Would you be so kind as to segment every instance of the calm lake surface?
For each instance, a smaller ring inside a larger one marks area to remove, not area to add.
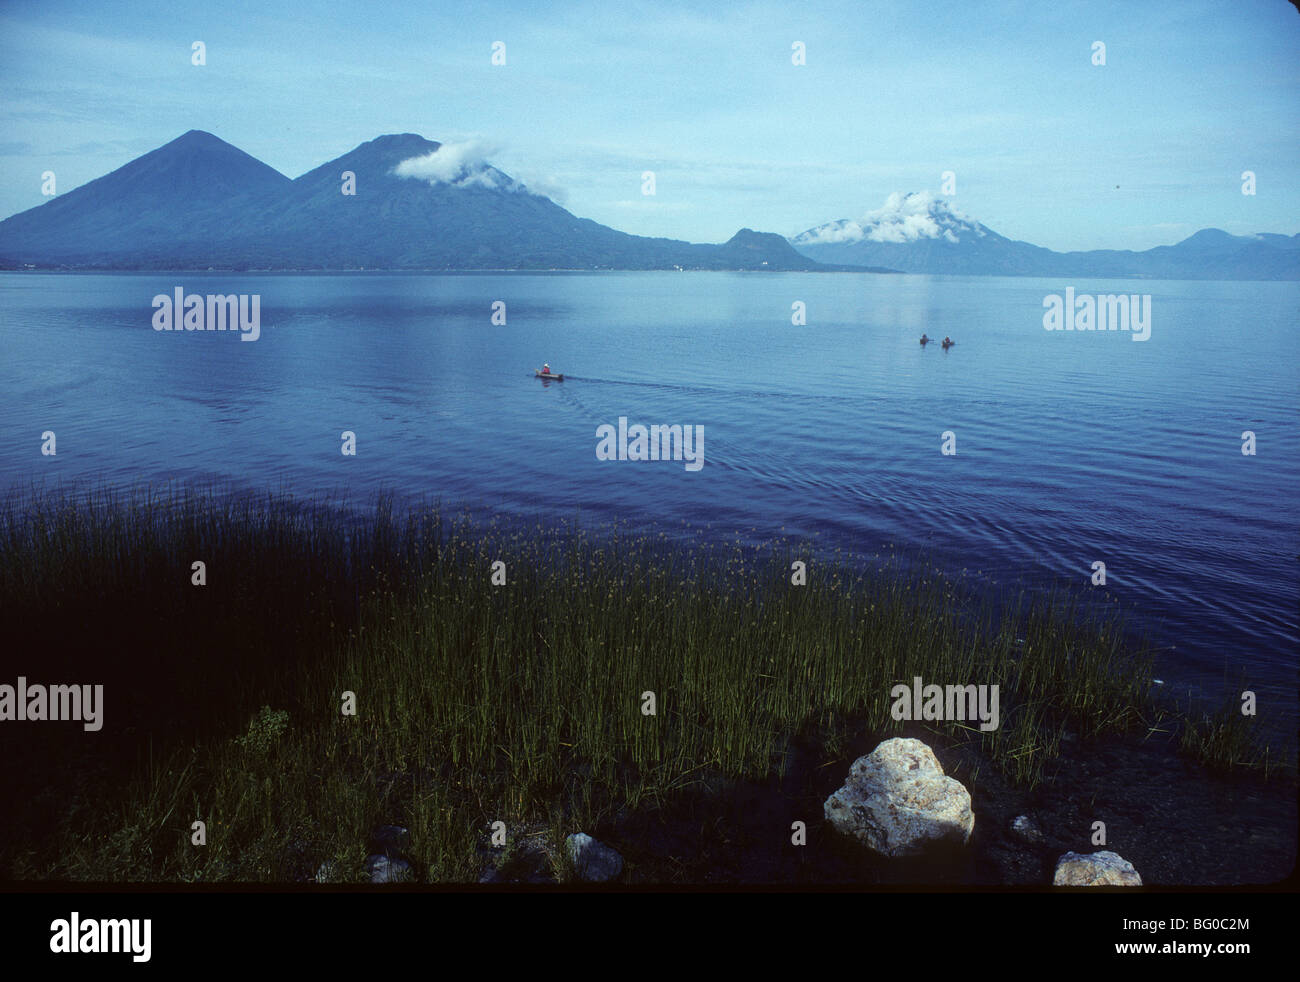
[[[896,551],[925,552],[946,570],[989,582],[1088,586],[1094,560],[1106,562],[1106,589],[1165,650],[1159,668],[1168,686],[1218,695],[1244,675],[1260,695],[1262,716],[1295,720],[1300,584],[1300,360],[1296,348],[1300,284],[801,274],[654,273],[422,275],[4,274],[0,283],[0,488],[206,480],[363,500],[377,490],[531,520],[625,521],[647,531],[690,529],[717,540],[806,539],[864,557]],[[1151,294],[1151,339],[1136,343],[1128,333],[1049,333],[1042,328],[1043,298],[1071,286],[1080,294]],[[227,333],[154,332],[152,297],[184,291],[261,295],[261,338],[251,343]],[[627,421],[704,427],[704,464],[693,473],[680,461],[599,461],[596,428]],[[531,375],[546,360],[567,378],[546,385]],[[918,345],[921,332],[958,341],[950,351]],[[357,457],[340,454],[343,430],[356,432]],[[45,430],[57,433],[57,457],[39,453]],[[1257,455],[1242,455],[1244,430],[1257,434]],[[793,302],[806,303],[806,326],[791,324]],[[496,300],[506,302],[506,325],[490,323]],[[956,434],[956,455],[941,454],[942,433]]]

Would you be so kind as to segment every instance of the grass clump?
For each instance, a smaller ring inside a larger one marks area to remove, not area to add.
[[[256,716],[250,720],[248,731],[243,735],[235,738],[235,744],[256,758],[265,758],[276,745],[284,732],[289,728],[289,714],[285,711],[272,710],[269,706],[263,706]]]

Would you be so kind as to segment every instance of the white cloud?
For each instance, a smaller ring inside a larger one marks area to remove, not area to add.
[[[806,244],[819,244],[866,241],[888,243],[907,243],[925,239],[941,238],[955,244],[963,233],[981,234],[976,223],[950,206],[946,199],[929,191],[908,193],[894,192],[889,195],[883,207],[867,213],[858,220],[840,220],[813,229],[797,237],[799,242]]]
[[[515,172],[519,174],[518,179],[525,189],[535,195],[544,196],[561,205],[566,205],[568,198],[568,192],[559,182],[556,178],[549,174],[532,174]]]
[[[487,158],[498,153],[499,148],[483,141],[471,140],[462,142],[442,144],[435,152],[401,161],[392,172],[398,176],[425,180],[432,184],[446,184],[460,188],[479,187],[511,191],[523,190],[522,185],[490,165]]]

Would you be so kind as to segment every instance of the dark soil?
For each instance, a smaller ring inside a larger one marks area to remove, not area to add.
[[[931,745],[947,774],[961,780],[971,794],[976,826],[966,849],[905,862],[877,858],[836,833],[823,818],[823,801],[842,784],[854,759],[871,751],[879,741],[865,737],[843,757],[834,760],[807,744],[791,743],[786,777],[762,782],[711,780],[660,805],[615,811],[615,818],[585,831],[619,851],[626,861],[623,884],[708,885],[775,885],[1049,886],[1062,853],[1112,850],[1134,864],[1146,885],[1207,886],[1271,884],[1291,876],[1297,861],[1297,784],[1285,775],[1266,782],[1254,774],[1219,776],[1177,754],[1172,745],[1133,737],[1087,741],[1066,737],[1052,776],[1031,792],[1015,788],[972,745],[945,745],[932,731],[905,732]],[[552,882],[540,842],[531,853],[516,854],[510,868],[487,874],[490,882],[537,883]],[[1031,841],[1011,829],[1014,818],[1028,814],[1042,832],[1042,841]],[[806,822],[807,845],[792,845],[792,822]],[[1093,845],[1093,822],[1105,822],[1105,843]]]

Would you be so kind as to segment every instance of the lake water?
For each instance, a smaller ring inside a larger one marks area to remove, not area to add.
[[[923,550],[952,573],[965,569],[995,581],[1088,586],[1094,560],[1106,563],[1107,588],[1167,650],[1159,667],[1169,684],[1218,694],[1244,671],[1267,717],[1294,719],[1300,628],[1300,361],[1294,348],[1300,284],[801,274],[662,273],[419,275],[37,275],[0,273],[0,487],[64,481],[119,484],[198,479],[364,499],[376,488],[526,518],[621,520],[648,531],[694,529],[718,539],[808,538],[858,554]],[[261,295],[261,338],[250,343],[228,333],[154,332],[153,296],[185,292]],[[1045,332],[1043,299],[1069,286],[1079,294],[1151,294],[1151,334]],[[679,461],[598,461],[596,429],[627,422],[704,427],[704,465],[696,472]],[[567,378],[547,385],[531,375],[546,360]],[[918,345],[921,332],[958,341],[950,351]],[[57,433],[57,456],[41,456],[41,433]],[[356,457],[340,454],[343,430],[356,432]],[[492,303],[505,301],[507,324],[492,325]],[[1244,430],[1256,433],[1257,454],[1242,455]],[[806,326],[790,322],[795,301],[806,304]],[[955,433],[956,455],[941,453],[943,431]]]

